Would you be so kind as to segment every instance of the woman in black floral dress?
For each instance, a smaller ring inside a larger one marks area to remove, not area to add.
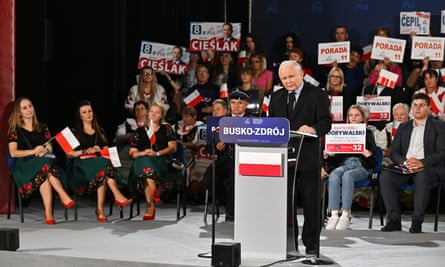
[[[33,194],[38,189],[43,201],[45,219],[47,224],[55,224],[52,205],[53,189],[58,193],[61,203],[67,208],[73,207],[74,202],[65,191],[62,184],[65,184],[65,177],[63,172],[48,155],[52,153],[52,146],[49,141],[51,135],[46,125],[38,121],[33,104],[29,98],[20,98],[15,101],[14,107],[9,119],[8,145],[10,156],[15,159],[11,169],[12,174],[22,197],[26,198]]]
[[[111,160],[100,155],[101,150],[108,146],[107,138],[104,130],[100,127],[89,101],[84,100],[79,103],[79,107],[76,116],[74,133],[80,143],[80,147],[68,153],[67,157],[73,159],[71,166],[68,171],[68,178],[69,186],[75,193],[80,195],[89,192],[97,191],[97,203],[96,214],[98,222],[108,222],[104,214],[104,206],[107,187],[112,191],[115,200],[115,204],[121,208],[131,203],[132,199],[128,199],[120,192],[117,179],[121,178],[118,171],[112,166]]]
[[[155,103],[150,107],[149,114],[149,122],[146,126],[140,127],[137,129],[129,151],[130,156],[134,159],[128,181],[129,188],[143,189],[146,198],[147,206],[146,211],[142,220],[153,220],[155,217],[155,211],[154,202],[160,201],[155,195],[157,186],[164,189],[171,189],[176,179],[181,176],[169,175],[172,171],[167,162],[176,151],[176,137],[171,125],[162,123],[165,116],[165,111],[160,105]]]

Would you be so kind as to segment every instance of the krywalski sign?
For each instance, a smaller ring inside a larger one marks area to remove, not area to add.
[[[366,137],[366,125],[363,123],[354,124],[352,123],[333,123],[330,132],[327,133],[325,137],[325,152],[330,153],[363,153],[365,149]]]

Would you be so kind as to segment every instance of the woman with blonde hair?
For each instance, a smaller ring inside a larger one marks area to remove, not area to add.
[[[128,183],[129,188],[135,188],[137,195],[140,190],[144,192],[147,204],[146,211],[143,216],[143,220],[151,220],[155,219],[156,210],[154,204],[160,200],[157,194],[162,189],[172,189],[176,177],[167,175],[169,168],[168,162],[171,158],[171,154],[175,154],[177,147],[176,136],[172,127],[167,123],[163,123],[166,113],[161,105],[154,103],[149,110],[149,123],[137,129],[129,150],[129,154],[134,160],[130,172]]]
[[[133,114],[134,103],[140,100],[145,101],[150,106],[154,103],[159,103],[166,111],[170,108],[168,101],[166,91],[164,87],[158,83],[155,72],[153,68],[149,66],[145,66],[140,70],[138,84],[134,85],[130,88],[129,93],[125,102],[125,107],[127,111],[131,114]]]
[[[33,105],[30,99],[26,98],[20,98],[15,101],[13,111],[9,118],[8,143],[8,147],[10,155],[15,161],[10,171],[11,171],[22,198],[27,198],[32,195],[35,191],[39,190],[43,202],[46,224],[55,224],[52,205],[53,189],[57,192],[60,198],[60,202],[67,208],[73,207],[74,202],[65,191],[62,184],[66,183],[63,171],[55,164],[53,159],[50,156],[53,150],[51,143],[51,135],[48,127],[44,124],[39,122]]]

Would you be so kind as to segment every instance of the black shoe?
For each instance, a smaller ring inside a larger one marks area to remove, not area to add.
[[[394,221],[388,221],[386,225],[380,229],[384,232],[401,231],[401,222],[400,220],[396,220]]]
[[[233,222],[234,220],[234,216],[232,215],[226,214],[225,219],[226,222]]]
[[[317,254],[317,249],[315,248],[306,248],[305,253],[306,251],[306,255],[316,256]]]
[[[413,220],[410,229],[409,227],[409,232],[412,233],[421,233],[422,231],[422,222],[420,221]]]

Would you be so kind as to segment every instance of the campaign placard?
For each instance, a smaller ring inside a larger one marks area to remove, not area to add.
[[[354,123],[333,123],[329,132],[325,136],[325,152],[330,153],[344,154],[345,153],[349,154],[352,153],[363,153],[365,149],[366,141],[366,124],[364,123],[352,124]]]
[[[340,42],[318,43],[318,65],[327,64],[331,64],[336,61],[338,63],[348,63],[350,60],[350,44],[350,41]]]
[[[186,48],[167,44],[145,41],[141,41],[141,45],[139,58],[138,63],[138,70],[145,66],[150,66],[157,72],[164,70],[169,73],[181,75],[186,74],[188,66],[189,60],[189,52],[186,51]],[[182,56],[177,56],[179,47],[181,50]]]
[[[210,49],[214,49],[216,51],[235,52],[240,50],[241,32],[241,23],[228,23],[228,24],[221,22],[190,22],[190,39],[189,48],[190,52],[195,52],[206,51]]]
[[[393,38],[384,37],[378,36],[374,36],[373,47],[372,46],[371,58],[378,60],[384,60],[385,57],[389,58],[393,62],[402,63],[406,44],[406,40]]]
[[[412,11],[414,12],[400,12],[400,34],[406,34],[408,35],[414,32],[418,35],[429,35],[430,23],[431,16],[430,12]]]
[[[356,100],[356,104],[359,105],[367,106],[370,111],[369,121],[389,121],[391,118],[391,97],[389,96],[365,96],[367,97],[361,96],[357,96]]]
[[[343,96],[330,96],[330,108],[332,121],[339,122],[343,121]]]
[[[418,60],[423,60],[426,56],[432,61],[442,61],[444,57],[444,50],[445,38],[441,37],[434,37],[414,36],[412,40],[411,59]]]
[[[445,33],[445,10],[441,10],[443,11],[440,11],[440,33]]]

